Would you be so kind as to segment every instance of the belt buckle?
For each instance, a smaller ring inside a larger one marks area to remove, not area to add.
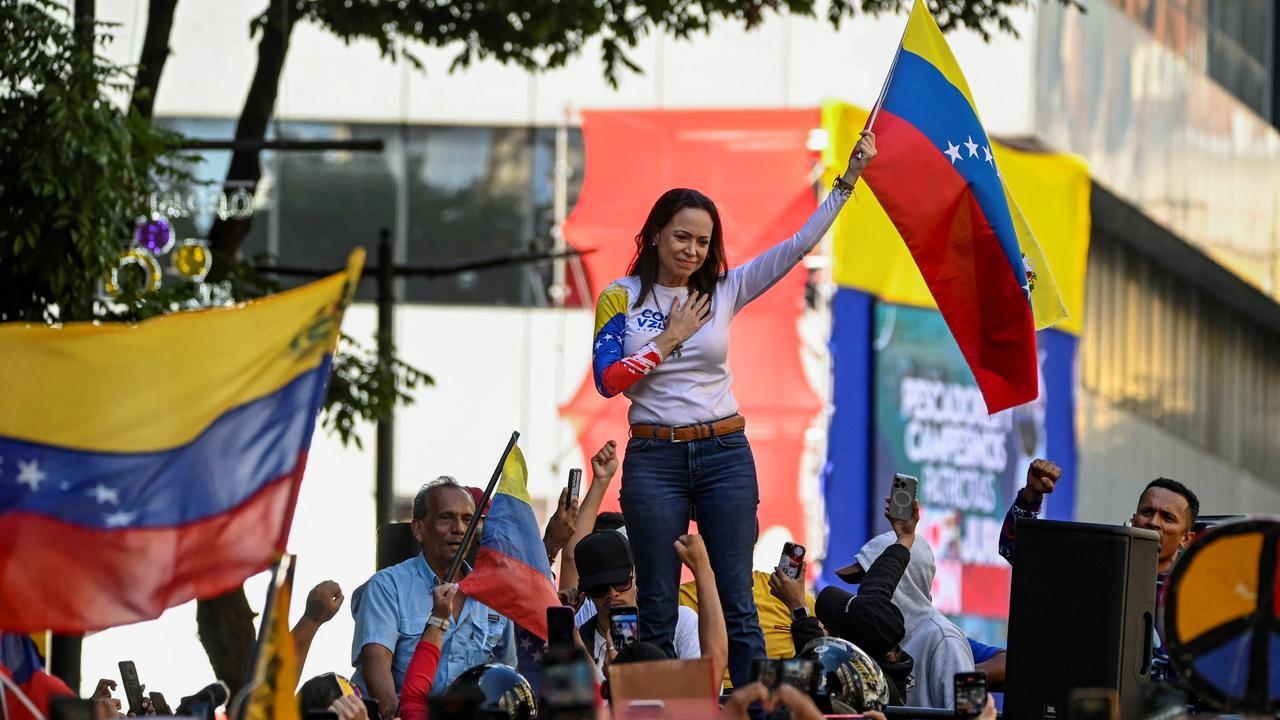
[[[684,443],[689,441],[676,438],[676,432],[677,430],[688,426],[669,426],[670,442],[675,443]]]

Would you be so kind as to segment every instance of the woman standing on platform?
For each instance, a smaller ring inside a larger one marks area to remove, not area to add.
[[[622,393],[630,399],[630,437],[623,462],[621,501],[636,566],[641,640],[656,643],[672,656],[681,562],[673,546],[688,529],[691,509],[696,509],[700,534],[704,537],[719,589],[730,641],[730,676],[736,688],[748,684],[752,660],[766,655],[752,594],[752,561],[759,493],[753,458],[734,396],[727,360],[730,322],[738,311],[773,285],[818,244],[850,196],[854,182],[876,153],[874,134],[864,130],[843,176],[837,179],[830,194],[796,234],[740,267],[728,269],[718,213],[713,201],[694,189],[672,189],[657,199],[636,239],[636,254],[625,276],[608,286],[597,301],[592,370],[597,388],[606,398]]]

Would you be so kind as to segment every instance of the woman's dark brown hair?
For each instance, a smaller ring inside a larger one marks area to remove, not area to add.
[[[704,210],[710,215],[713,225],[707,254],[704,263],[689,277],[689,289],[711,296],[718,280],[727,271],[728,262],[723,244],[721,222],[714,202],[696,190],[684,188],[676,188],[667,191],[656,201],[639,233],[635,236],[636,252],[626,274],[640,277],[641,285],[634,307],[641,306],[656,282],[660,264],[658,250],[654,243],[659,233],[681,209],[694,208]]]

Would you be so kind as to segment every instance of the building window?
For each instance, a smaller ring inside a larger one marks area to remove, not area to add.
[[[1082,386],[1110,403],[1145,418],[1184,439],[1262,477],[1275,479],[1280,459],[1280,390],[1279,335],[1226,309],[1198,288],[1188,286],[1145,256],[1096,228],[1090,251],[1085,324],[1080,355]]]
[[[392,230],[397,260],[402,265],[446,267],[530,251],[552,250],[556,129],[552,128],[459,126],[406,126],[342,123],[282,122],[273,126],[272,136],[312,140],[382,139],[384,152],[262,152],[263,176],[257,193],[259,208],[242,250],[247,257],[268,252],[278,265],[320,269],[341,267],[354,246],[375,250],[381,228]],[[407,302],[538,307],[550,305],[550,262],[451,273],[433,278],[406,278],[400,286],[399,299]],[[193,138],[228,138],[233,135],[234,121],[166,118],[160,122]],[[204,151],[192,169],[198,183],[217,189],[230,161],[230,151]],[[572,208],[581,187],[584,152],[580,129],[568,130],[568,207]],[[214,218],[206,212],[175,220],[179,233],[203,237]],[[372,300],[373,284],[364,282],[358,298]],[[286,285],[303,281],[286,278]]]

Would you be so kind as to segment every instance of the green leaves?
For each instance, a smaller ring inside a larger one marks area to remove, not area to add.
[[[0,180],[0,321],[54,322],[110,318],[110,313],[94,303],[99,283],[130,233],[129,220],[145,212],[144,198],[161,180],[181,176],[171,146],[177,137],[132,120],[104,90],[128,82],[128,74],[76,40],[66,8],[48,0],[0,3],[0,78],[0,167],[6,168]]]
[[[599,39],[604,76],[615,87],[622,69],[642,72],[628,55],[647,34],[668,34],[681,38],[708,31],[717,19],[738,22],[750,30],[773,14],[786,13],[809,16],[815,13],[815,0],[555,0],[537,3],[519,0],[402,0],[395,2],[371,0],[290,0],[298,18],[317,23],[344,40],[367,39],[376,42],[385,57],[404,56],[420,68],[421,64],[409,49],[415,43],[458,50],[448,70],[466,68],[477,60],[492,59],[534,70],[557,68],[582,51],[590,40]],[[1030,5],[1029,0],[928,0],[943,31],[966,27],[989,39],[993,29],[1014,33],[1009,10]],[[910,0],[830,0],[825,15],[834,26],[859,12],[871,15],[909,11]],[[1078,0],[1058,0],[1065,4],[1080,7]]]
[[[353,442],[359,448],[364,447],[356,429],[360,421],[374,421],[389,418],[396,404],[410,405],[414,401],[412,390],[433,385],[435,381],[424,372],[393,357],[389,363],[381,362],[373,349],[364,346],[350,336],[343,334],[334,361],[324,409],[323,425],[326,430],[337,435],[345,445]]]

